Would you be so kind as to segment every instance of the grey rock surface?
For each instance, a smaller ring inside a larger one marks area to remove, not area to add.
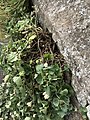
[[[68,64],[69,64],[73,74],[72,84],[76,92],[79,103],[83,106],[86,106],[87,102],[90,106],[90,0],[33,0],[33,2],[36,6],[37,12],[39,16],[39,20],[42,25],[43,26],[49,30],[52,34],[54,41],[56,41],[61,53],[63,54]]]
[[[64,120],[83,120],[82,115],[78,112],[73,112],[69,114],[70,115],[65,116]]]

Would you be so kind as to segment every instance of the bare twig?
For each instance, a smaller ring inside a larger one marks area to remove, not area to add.
[[[44,61],[43,56],[41,51],[39,41],[40,43],[40,39],[38,37],[38,48],[40,52],[40,57],[41,55],[42,63]]]

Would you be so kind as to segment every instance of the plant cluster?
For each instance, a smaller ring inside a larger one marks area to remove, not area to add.
[[[24,120],[38,120],[56,120],[54,119],[62,120],[63,118],[72,108],[70,104],[70,99],[69,99],[71,87],[67,85],[66,85],[63,79],[63,72],[59,64],[55,63],[51,64],[50,60],[53,58],[53,55],[49,53],[44,54],[42,60],[42,57],[32,59],[27,55],[32,49],[32,45],[35,44],[35,40],[37,42],[39,38],[38,33],[39,35],[40,30],[31,24],[29,19],[22,20],[18,21],[15,27],[17,33],[17,28],[21,35],[23,35],[22,39],[13,41],[10,41],[9,44],[2,49],[1,60],[1,65],[4,70],[5,70],[5,74],[4,83],[3,82],[0,88],[1,92],[0,99],[0,113],[3,119]],[[37,48],[36,49],[38,52]]]
[[[2,120],[57,120],[63,120],[65,115],[66,115],[71,111],[74,109],[70,103],[70,97],[73,93],[73,91],[70,85],[66,84],[63,77],[63,72],[67,71],[68,67],[63,64],[62,56],[55,49],[55,45],[52,45],[51,37],[47,34],[49,33],[44,33],[42,29],[41,28],[36,26],[36,21],[35,14],[33,11],[30,15],[28,14],[24,14],[23,16],[19,14],[20,12],[19,12],[16,17],[16,13],[13,19],[12,20],[8,22],[8,32],[12,35],[12,39],[13,40],[9,41],[8,45],[4,46],[1,52],[0,63],[0,65],[4,71],[5,74],[4,81],[0,86],[0,115]],[[66,69],[61,69],[64,68]]]

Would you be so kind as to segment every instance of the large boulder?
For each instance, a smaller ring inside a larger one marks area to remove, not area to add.
[[[57,44],[60,50],[60,51],[64,56],[68,64],[69,64],[73,74],[72,83],[72,84],[77,95],[78,100],[81,105],[83,106],[87,106],[89,116],[90,116],[89,112],[90,112],[90,72],[90,0],[33,0],[34,5],[36,5],[37,12],[39,16],[39,20],[41,24],[43,27],[48,29],[52,34],[53,40],[58,43]]]

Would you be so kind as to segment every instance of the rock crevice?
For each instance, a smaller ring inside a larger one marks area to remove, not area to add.
[[[68,64],[69,64],[73,74],[72,84],[77,95],[78,100],[79,102],[82,106],[86,106],[88,102],[89,107],[88,105],[87,107],[89,116],[90,116],[89,112],[90,110],[89,108],[90,104],[90,1],[88,0],[33,0],[34,5],[36,5],[37,12],[39,17],[39,22],[41,23],[43,27],[48,29],[52,34],[54,41],[56,41],[61,53],[63,54]]]

